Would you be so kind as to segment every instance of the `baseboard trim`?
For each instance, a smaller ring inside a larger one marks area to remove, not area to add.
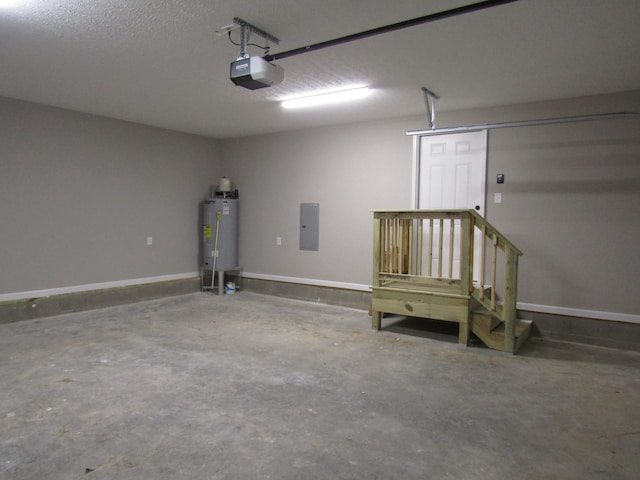
[[[304,278],[284,276],[246,272],[242,272],[241,277],[280,282],[326,287],[350,290],[370,292],[372,288],[368,285],[352,283],[332,281]]]
[[[640,324],[640,315],[627,314],[623,313],[600,311],[554,306],[518,302],[517,307],[519,310],[558,315],[629,323]],[[326,287],[367,292],[371,291],[370,285],[305,278],[274,275],[249,272],[242,272],[242,277],[271,281]]]
[[[640,324],[640,315],[626,314],[622,313],[599,311],[553,306],[517,302],[517,308],[518,310],[574,317],[613,321],[618,322]]]
[[[72,286],[12,293],[4,294],[0,294],[0,302],[13,301],[74,293],[78,293],[96,290],[101,290],[113,288],[132,286],[145,284],[188,279],[199,277],[199,272],[187,272],[183,273],[166,275],[131,279]]]

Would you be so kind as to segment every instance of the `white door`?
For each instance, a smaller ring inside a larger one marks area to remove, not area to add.
[[[484,217],[485,203],[486,156],[486,131],[477,131],[443,135],[425,136],[420,137],[417,152],[416,171],[414,177],[416,181],[417,209],[474,209]],[[442,259],[438,258],[439,252],[434,252],[434,268],[438,263],[442,263],[442,275],[459,279],[460,269],[459,243],[455,242],[454,251],[450,252],[450,235],[451,227],[448,223],[443,226],[442,236],[439,235],[439,225],[435,225],[435,239],[442,239]],[[459,238],[459,224],[454,226],[454,238]],[[453,255],[453,267],[450,272],[448,258]],[[475,265],[474,272],[479,272],[479,265]]]

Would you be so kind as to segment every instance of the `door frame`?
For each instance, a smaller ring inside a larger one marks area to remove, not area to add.
[[[429,135],[413,135],[412,169],[411,202],[411,209],[418,209],[419,204],[420,184],[420,153],[421,138],[431,136],[453,135],[467,132],[457,132],[453,133],[448,133]],[[468,133],[480,131],[483,133],[484,155],[482,167],[484,174],[481,180],[482,201],[481,206],[482,216],[486,217],[487,174],[488,152],[488,129],[481,129],[477,130],[469,130]]]

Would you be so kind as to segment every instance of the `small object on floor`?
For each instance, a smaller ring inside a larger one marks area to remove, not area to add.
[[[85,474],[88,474],[96,470],[92,468],[87,468],[89,467],[85,468]]]

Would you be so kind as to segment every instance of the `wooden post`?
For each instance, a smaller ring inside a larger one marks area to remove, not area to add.
[[[496,311],[496,281],[497,259],[497,254],[498,238],[495,232],[492,235],[493,246],[492,249],[492,278],[491,301],[491,311]]]
[[[517,285],[518,255],[507,245],[505,245],[505,295],[503,309],[503,314],[505,325],[504,348],[505,352],[515,353],[515,327],[517,312]]]
[[[417,219],[418,225],[417,246],[416,244],[417,252],[417,275],[422,276],[422,265],[423,243],[423,219],[419,218],[421,219]]]
[[[433,255],[433,234],[434,236],[433,227],[433,220],[431,217],[429,220],[429,244],[428,261],[427,276],[432,277]]]
[[[395,250],[394,252],[395,256],[395,260],[394,273],[401,273],[400,268],[401,247],[402,243],[401,241],[402,235],[402,230],[400,218],[396,218],[395,244]]]
[[[449,231],[450,236],[449,241],[449,273],[448,277],[453,279],[453,274],[454,252],[454,247],[455,225],[455,221],[454,217],[449,219],[450,225]]]
[[[403,264],[402,273],[409,274],[410,263],[411,251],[411,243],[410,239],[411,229],[411,224],[409,219],[404,219],[403,238],[403,245],[404,243],[403,252]]]
[[[479,279],[480,281],[480,299],[484,301],[485,285],[485,279],[486,247],[486,225],[483,224],[481,232],[482,236],[481,241],[481,253],[480,251],[481,258]]]
[[[470,216],[466,216],[461,219],[461,224],[460,269],[461,269],[460,274],[461,294],[469,296],[472,292],[472,264],[473,260],[472,249],[472,241],[471,230],[472,228]]]
[[[385,223],[383,219],[377,220],[374,215],[374,233],[375,231],[375,223],[379,221],[379,241],[380,245],[378,249],[379,254],[380,258],[380,266],[379,264],[380,271],[385,271],[385,258],[386,254],[385,241]],[[375,236],[374,238],[374,256],[375,254]]]
[[[380,272],[382,252],[381,238],[382,234],[381,225],[382,220],[380,214],[374,213],[374,234],[373,238],[374,242],[373,247],[374,254],[373,271],[373,278],[372,283],[373,287],[379,287],[380,283],[379,272]],[[381,326],[381,312],[372,309],[372,328],[379,330]],[[373,301],[372,306],[373,308]]]
[[[475,232],[475,218],[471,213],[468,217],[468,225],[467,229],[469,238],[469,270],[468,277],[469,291],[471,295],[473,292],[474,264],[475,253],[475,238],[474,240]],[[461,231],[465,231],[463,227],[463,223],[461,220]],[[461,241],[461,245],[464,241],[464,232]],[[461,273],[461,280],[462,278],[462,270]]]
[[[441,217],[439,220],[439,241],[438,248],[439,246],[438,265],[438,277],[442,279],[443,261],[443,235],[444,225],[444,221]]]
[[[472,260],[471,225],[471,220],[470,215],[466,215],[461,218],[460,227],[461,242],[460,247],[460,279],[461,295],[470,296],[472,286],[470,278],[472,270],[471,264]],[[470,324],[470,304],[466,321],[459,324],[459,344],[468,345]]]
[[[394,272],[395,264],[394,256],[395,254],[395,218],[389,218],[389,261],[388,272]]]

